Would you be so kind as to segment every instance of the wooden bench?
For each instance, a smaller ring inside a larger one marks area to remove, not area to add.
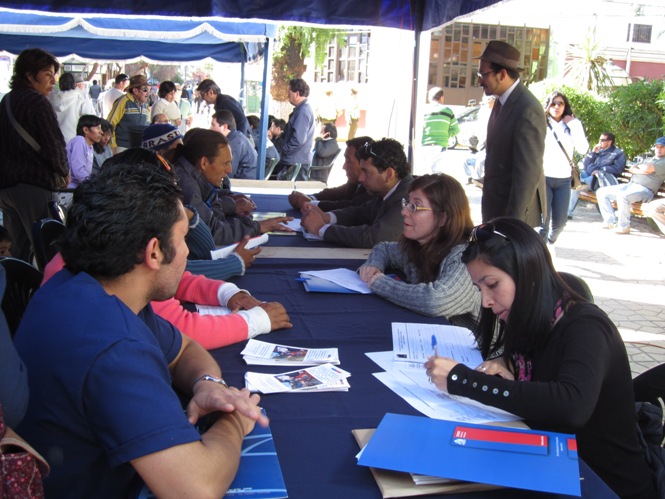
[[[590,190],[583,191],[580,191],[580,200],[584,200],[592,203],[597,204],[595,192]],[[642,217],[644,217],[641,207],[642,203],[641,202],[631,203],[631,214]],[[626,169],[617,178],[619,183],[628,183],[633,175]],[[663,198],[665,198],[665,183],[663,183],[652,200]],[[613,202],[614,209],[616,209],[616,202]]]

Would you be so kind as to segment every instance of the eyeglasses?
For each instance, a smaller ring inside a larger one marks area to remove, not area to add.
[[[503,237],[508,242],[508,237],[495,229],[494,223],[486,223],[477,226],[473,229],[470,237],[471,242],[484,242],[496,235]]]
[[[372,146],[370,142],[366,142],[362,147],[361,151],[361,155],[365,160],[372,156],[383,162],[385,166],[389,166],[389,162],[385,160],[385,159],[378,155],[372,150]]]
[[[411,202],[404,198],[401,201],[402,208],[413,214],[414,214],[419,211],[433,211],[433,209],[428,207],[420,206],[416,205],[415,203]]]
[[[489,74],[497,72],[494,70],[490,70],[492,71],[483,72],[479,72],[477,73],[477,77],[480,79],[485,79]]]
[[[550,103],[550,107],[564,107],[565,105],[565,103],[564,102],[556,101],[557,102],[552,102]]]
[[[140,88],[140,91],[146,93],[147,93],[151,90],[150,89],[149,87],[144,87]]]
[[[611,139],[607,138],[600,138],[599,140],[600,142],[604,142],[611,141]]]

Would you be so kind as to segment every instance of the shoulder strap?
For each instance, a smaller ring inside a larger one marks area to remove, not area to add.
[[[11,123],[14,128],[18,133],[37,153],[40,153],[41,147],[25,129],[18,123],[14,117],[10,107],[10,92],[4,97],[5,105],[9,119]]]
[[[571,167],[572,168],[576,168],[576,166],[569,156],[567,152],[564,147],[559,140],[557,135],[553,128],[548,120],[547,124],[548,128],[552,131],[553,135],[568,161]]]

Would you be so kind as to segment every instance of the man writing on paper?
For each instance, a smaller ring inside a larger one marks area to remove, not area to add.
[[[257,406],[260,397],[226,386],[217,363],[201,346],[155,315],[148,301],[172,298],[183,273],[188,252],[185,240],[188,224],[173,172],[140,162],[111,165],[77,187],[61,249],[67,265],[35,293],[25,313],[14,342],[28,369],[31,395],[26,416],[18,431],[51,463],[51,475],[44,481],[47,497],[131,497],[145,483],[157,497],[223,497],[237,470],[242,440],[257,421],[267,423]],[[202,436],[193,425],[201,417],[213,413],[218,418]],[[192,397],[185,414],[174,389]]]
[[[359,206],[351,206],[325,213],[319,207],[307,202],[303,208],[302,226],[310,233],[320,236],[325,241],[349,247],[371,248],[380,241],[396,241],[402,233],[403,223],[401,214],[402,206],[402,199],[408,196],[409,185],[413,179],[401,144],[393,139],[386,138],[373,143],[367,143],[360,148],[360,172],[359,181],[374,198]]]

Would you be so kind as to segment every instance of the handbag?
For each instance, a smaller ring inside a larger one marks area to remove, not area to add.
[[[48,475],[50,467],[44,458],[10,428],[5,425],[1,405],[0,406],[0,497],[7,499],[23,499],[44,498],[42,478]]]
[[[568,161],[571,168],[571,189],[578,190],[584,184],[581,180],[580,172],[576,164],[572,161],[564,147],[559,140],[556,133],[553,129],[548,119],[547,127],[552,131],[553,135]]]

